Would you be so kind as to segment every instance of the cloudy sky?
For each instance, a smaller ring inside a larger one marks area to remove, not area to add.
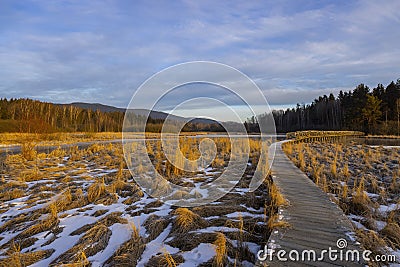
[[[378,83],[386,84],[400,77],[400,1],[242,1],[83,1],[79,0],[51,1],[33,0],[29,1],[0,0],[0,97],[26,97],[61,103],[78,101],[103,103],[125,108],[136,89],[149,77],[162,69],[178,63],[197,60],[214,61],[227,64],[241,71],[255,81],[273,107],[280,107],[310,102],[319,95],[351,89],[361,82],[373,87]]]

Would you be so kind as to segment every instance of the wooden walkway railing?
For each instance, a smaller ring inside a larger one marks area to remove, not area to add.
[[[295,132],[287,133],[287,139],[292,139],[289,141],[296,143],[306,143],[318,141],[325,142],[329,142],[344,141],[349,138],[365,136],[365,133],[357,131],[297,131],[299,132]]]

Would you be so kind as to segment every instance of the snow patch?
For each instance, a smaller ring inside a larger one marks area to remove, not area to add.
[[[212,259],[216,254],[215,249],[215,245],[202,243],[199,246],[192,250],[187,252],[182,253],[183,259],[184,257],[185,262],[179,265],[181,267],[188,267],[197,266],[202,263],[206,262]]]

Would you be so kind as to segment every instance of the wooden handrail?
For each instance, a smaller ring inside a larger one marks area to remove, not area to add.
[[[365,133],[358,131],[320,131],[313,130],[309,131],[304,131],[290,132],[286,134],[287,139],[293,139],[297,141],[299,141],[303,139],[312,138],[334,137],[338,137],[351,136],[355,137],[358,136],[363,136],[366,134]]]

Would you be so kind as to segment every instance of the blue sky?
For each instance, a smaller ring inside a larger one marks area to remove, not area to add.
[[[277,107],[311,102],[318,95],[352,89],[361,82],[373,87],[378,83],[386,84],[400,77],[400,1],[182,1],[48,1],[36,0],[26,1],[0,0],[0,97],[28,97],[52,102],[67,103],[77,101],[102,103],[125,108],[135,90],[150,76],[166,67],[187,61],[204,60],[220,62],[236,68],[252,78],[262,90],[272,106]]]

